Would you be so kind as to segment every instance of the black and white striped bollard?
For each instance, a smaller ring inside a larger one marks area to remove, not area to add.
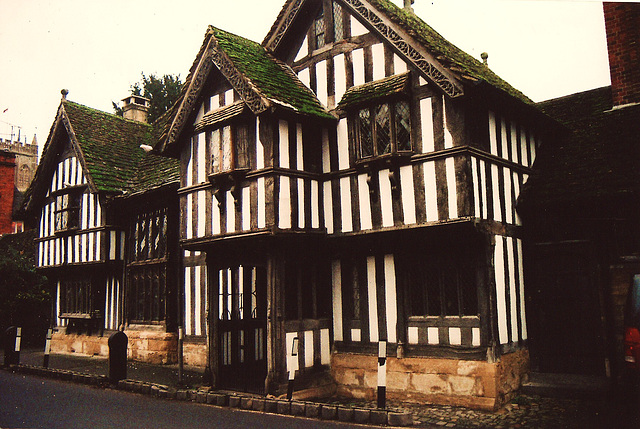
[[[288,379],[287,400],[291,400],[294,388],[295,373],[297,366],[298,344],[298,337],[294,337],[292,342],[292,346],[291,355],[288,357],[289,361],[288,370],[289,368],[288,375]]]
[[[387,347],[387,342],[388,341],[384,340],[379,341],[378,360],[378,376],[377,399],[377,408],[384,409],[386,405],[386,369]]]
[[[22,328],[17,326],[16,330],[15,349],[14,348],[15,354],[14,353],[15,360],[15,364],[18,365],[20,364],[20,356],[21,338],[21,334]]]
[[[44,353],[43,367],[47,369],[49,365],[50,349],[52,334],[52,330],[50,327],[47,331],[46,338]]]

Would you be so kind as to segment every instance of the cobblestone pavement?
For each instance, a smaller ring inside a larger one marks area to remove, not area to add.
[[[462,407],[388,402],[389,408],[411,412],[414,417],[414,427],[431,428],[604,428],[623,428],[640,429],[639,407],[636,400],[635,404],[620,400],[618,394],[595,399],[580,399],[544,397],[533,395],[519,395],[498,411],[493,412],[474,410]],[[359,407],[375,407],[375,403],[352,401],[353,402],[336,401]]]
[[[505,406],[494,412],[473,410],[463,407],[387,402],[388,408],[400,411],[409,411],[414,417],[414,427],[427,428],[611,428],[640,429],[640,403],[638,392],[620,391],[580,398],[567,396],[553,397],[521,394],[515,397]],[[154,365],[132,362],[128,362],[128,378],[158,383],[173,387],[177,386],[177,365]],[[51,368],[68,369],[93,374],[106,374],[108,370],[105,358],[62,355],[51,355]],[[184,371],[186,385],[197,388],[202,380],[202,372],[194,369]],[[324,399],[317,402],[328,403],[337,403],[362,408],[376,408],[375,402],[332,400]],[[32,351],[23,353],[22,363],[33,365],[42,365],[42,352]]]

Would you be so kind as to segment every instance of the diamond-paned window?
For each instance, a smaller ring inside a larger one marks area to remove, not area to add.
[[[410,112],[409,102],[404,101],[397,101],[393,102],[387,102],[359,109],[355,117],[356,123],[355,131],[358,142],[358,158],[363,159],[401,152],[408,152],[412,151],[411,135]]]

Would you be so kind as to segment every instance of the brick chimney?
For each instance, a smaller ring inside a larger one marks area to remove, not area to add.
[[[123,99],[123,114],[124,118],[136,121],[141,122],[147,123],[148,111],[150,103],[148,99],[144,97],[135,95],[131,95]]]
[[[603,5],[607,40],[610,71],[614,108],[630,104],[640,103],[640,3],[615,3],[605,2]]]

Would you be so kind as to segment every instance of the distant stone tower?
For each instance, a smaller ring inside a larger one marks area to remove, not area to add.
[[[23,229],[23,222],[13,219],[13,214],[16,213],[22,203],[23,195],[29,186],[35,174],[38,161],[38,147],[35,135],[31,144],[0,139],[0,152],[10,155],[14,158],[15,167],[13,173],[13,196],[9,196],[10,192],[6,189],[9,184],[5,184],[3,195],[5,200],[0,209],[2,212],[0,215],[3,219],[12,219],[11,228],[4,227],[0,233],[21,232]],[[11,197],[11,205],[6,201]],[[3,172],[2,176],[8,176]]]

